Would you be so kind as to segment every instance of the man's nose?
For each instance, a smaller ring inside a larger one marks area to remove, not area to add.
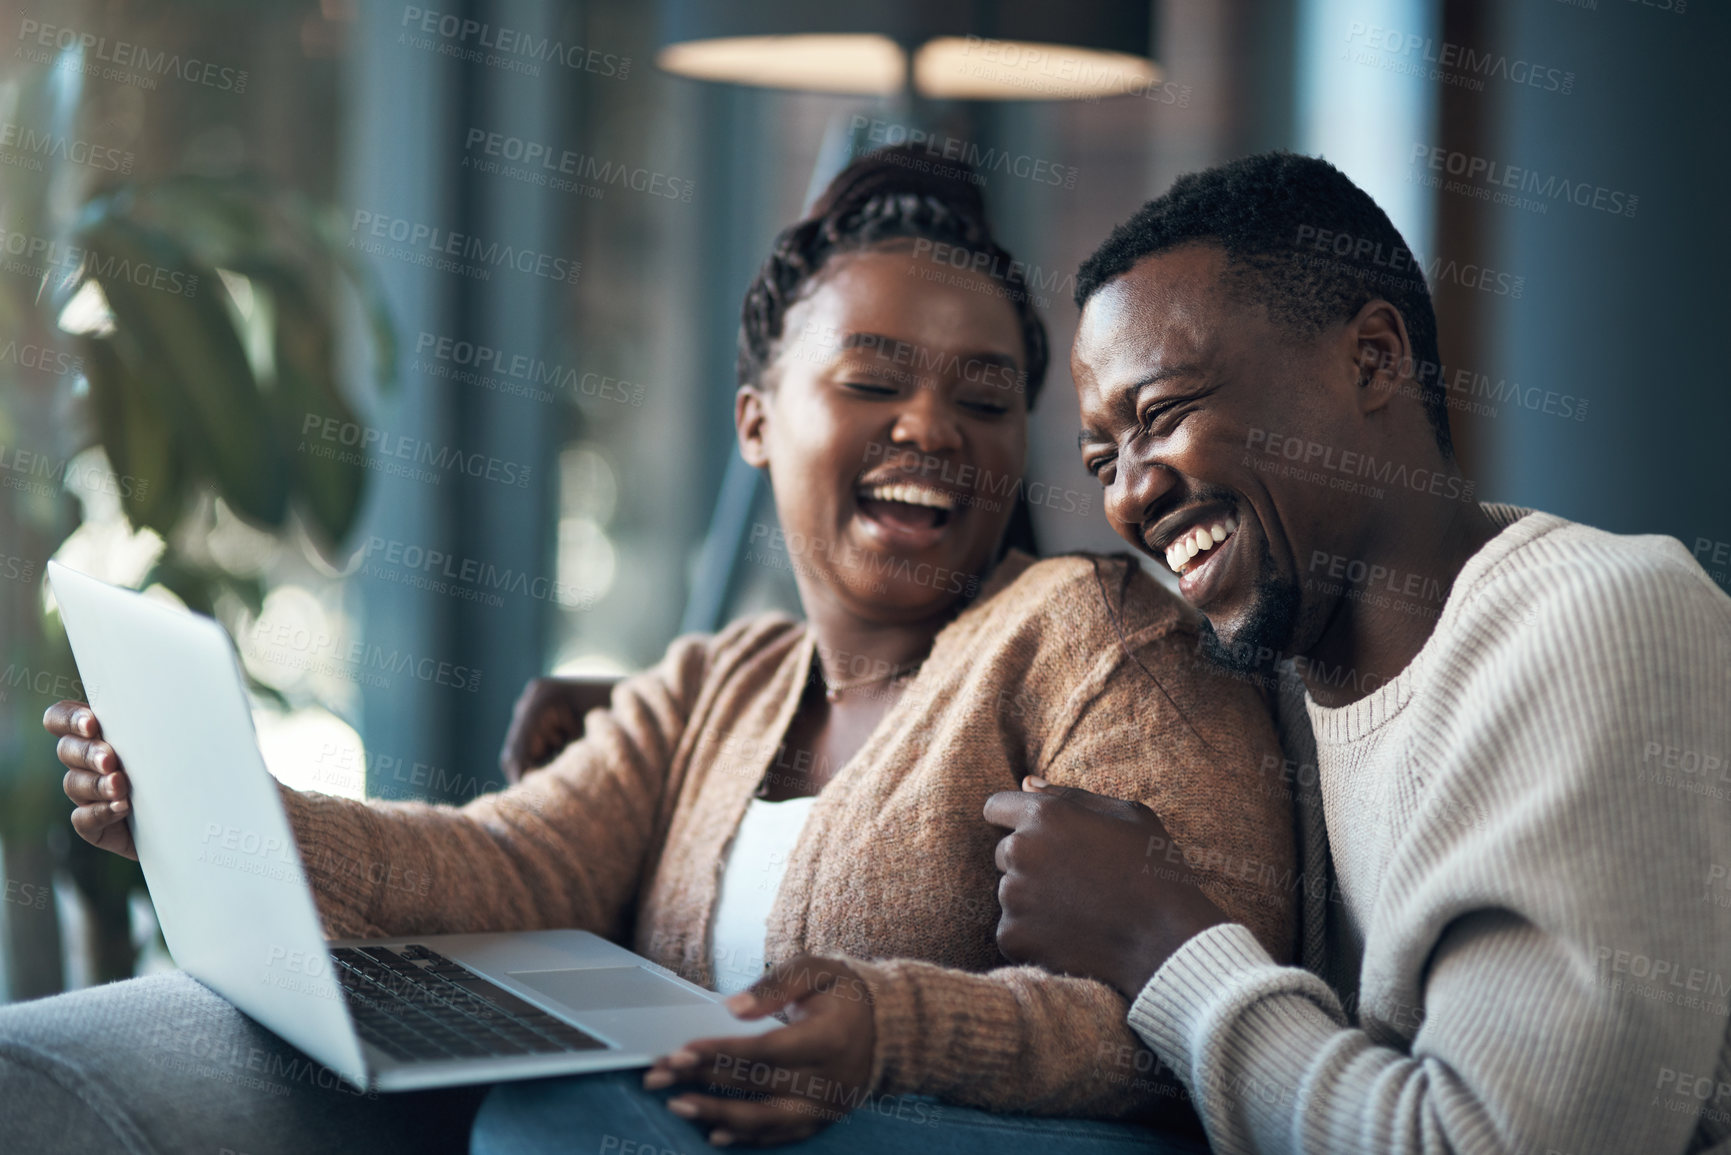
[[[1104,512],[1122,535],[1140,540],[1142,526],[1148,520],[1154,507],[1176,484],[1176,474],[1170,469],[1153,461],[1119,458],[1112,482],[1107,488],[1103,502]]]

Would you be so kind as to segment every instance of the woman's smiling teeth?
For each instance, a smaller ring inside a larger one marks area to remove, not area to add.
[[[1167,546],[1165,553],[1167,563],[1175,573],[1182,574],[1198,554],[1207,552],[1224,541],[1238,526],[1237,515],[1229,515],[1223,519],[1206,526],[1198,526]]]
[[[924,506],[946,511],[954,511],[958,504],[954,496],[946,492],[907,484],[887,484],[866,487],[859,491],[861,497],[870,500],[894,502],[905,504]]]

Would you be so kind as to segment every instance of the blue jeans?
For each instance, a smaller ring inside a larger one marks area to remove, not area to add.
[[[648,1092],[641,1088],[642,1070],[502,1084],[494,1087],[483,1103],[472,1132],[470,1155],[699,1155],[716,1150],[707,1144],[706,1132],[666,1110],[665,1102],[674,1092]],[[997,1155],[1025,1151],[1051,1155],[1207,1155],[1203,1140],[1128,1124],[1092,1120],[992,1114],[917,1096],[875,1098],[808,1140],[778,1148],[792,1155],[855,1155],[886,1152],[939,1152],[945,1155]]]

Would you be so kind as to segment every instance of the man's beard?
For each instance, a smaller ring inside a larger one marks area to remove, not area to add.
[[[1231,673],[1243,675],[1269,668],[1286,657],[1298,624],[1301,592],[1297,584],[1280,577],[1265,541],[1262,545],[1247,621],[1235,631],[1230,644],[1216,633],[1212,621],[1204,617],[1199,638],[1201,649],[1208,658]]]

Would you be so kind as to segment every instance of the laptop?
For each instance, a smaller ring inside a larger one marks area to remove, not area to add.
[[[642,1067],[695,1038],[759,1034],[781,1025],[773,1019],[741,1022],[720,1006],[722,998],[599,936],[578,930],[412,935],[377,940],[325,939],[286,809],[259,750],[238,655],[219,623],[49,561],[47,572],[86,693],[132,784],[132,807],[127,820],[167,946],[176,964],[273,1032],[356,1087],[385,1092]],[[387,875],[392,865],[373,862],[356,868]]]

